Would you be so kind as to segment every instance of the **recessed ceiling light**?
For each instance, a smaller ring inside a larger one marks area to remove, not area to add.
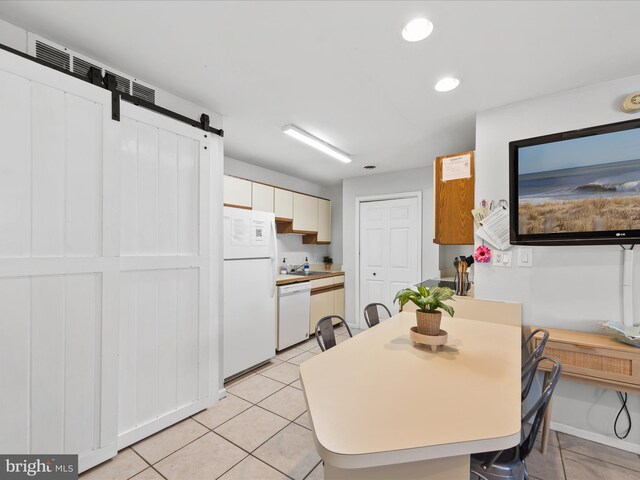
[[[445,77],[437,82],[435,86],[435,90],[439,92],[447,92],[452,90],[458,87],[460,83],[459,79],[452,77]]]
[[[335,147],[299,128],[293,125],[286,125],[281,129],[284,133],[328,155],[345,163],[350,163],[351,159],[348,155],[342,152]]]
[[[432,33],[433,29],[433,23],[429,19],[425,18],[418,18],[411,21],[406,25],[402,31],[402,36],[406,41],[411,42],[417,42],[422,40],[428,37]]]

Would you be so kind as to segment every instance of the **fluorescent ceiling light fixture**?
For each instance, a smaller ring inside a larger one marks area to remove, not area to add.
[[[434,87],[436,91],[441,92],[447,92],[452,90],[458,87],[460,83],[459,79],[452,77],[447,77],[438,81]]]
[[[284,133],[328,155],[345,163],[351,163],[351,158],[347,155],[331,145],[301,129],[292,125],[286,125],[281,129]]]
[[[411,42],[417,42],[422,40],[428,37],[432,33],[433,29],[433,23],[429,19],[425,18],[418,18],[411,21],[406,25],[402,31],[402,36],[406,41]]]

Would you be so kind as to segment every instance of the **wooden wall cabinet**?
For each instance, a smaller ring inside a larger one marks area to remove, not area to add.
[[[250,209],[252,208],[252,182],[239,178],[225,175],[224,178],[223,191],[224,205],[232,207]]]
[[[344,280],[344,275],[311,281],[311,297],[309,321],[309,334],[315,333],[315,327],[318,321],[322,318],[329,315],[337,315],[344,319],[345,309]],[[333,319],[333,325],[339,324],[339,320]]]
[[[318,226],[317,243],[330,243],[332,231],[331,230],[331,202],[328,200],[318,199]]]
[[[302,244],[318,244],[325,245],[331,243],[331,237],[332,233],[331,228],[331,201],[324,199],[318,198],[318,220],[317,233],[313,234],[307,234],[303,236]]]
[[[434,208],[435,230],[434,243],[440,244],[465,245],[474,245],[474,226],[471,211],[474,207],[474,187],[475,183],[474,170],[474,152],[470,151],[447,156],[437,157],[434,163]],[[466,178],[460,178],[443,181],[443,162],[447,159],[468,155],[470,176]]]
[[[317,233],[318,229],[318,198],[307,195],[293,192],[293,226],[292,224],[293,233]]]
[[[252,184],[252,209],[258,211],[269,212],[274,213],[274,192],[275,188],[271,186],[254,182]]]
[[[242,208],[275,213],[277,232],[282,233],[303,234],[302,244],[330,244],[332,235],[331,220],[331,201],[326,199],[291,191],[273,186],[236,177],[224,175],[224,205],[229,207]]]
[[[279,219],[283,219],[293,220],[293,192],[288,190],[281,189],[276,187],[275,189],[274,196],[275,216]]]

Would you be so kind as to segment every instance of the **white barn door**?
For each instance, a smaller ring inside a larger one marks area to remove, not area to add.
[[[119,263],[118,258],[118,174],[112,146],[117,144],[118,123],[111,120],[111,98],[108,92],[4,51],[0,51],[0,453],[78,453],[81,471],[116,454],[117,429],[113,418],[117,417],[117,320]]]
[[[211,372],[210,299],[209,279],[210,259],[210,182],[211,140],[211,134],[124,102],[121,106],[120,181],[120,222],[121,270],[119,348],[119,388],[118,447],[122,448],[204,408],[213,403],[212,392],[218,390],[218,371]]]

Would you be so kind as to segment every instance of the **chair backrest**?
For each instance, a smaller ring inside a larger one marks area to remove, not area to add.
[[[532,363],[528,368],[532,370],[535,374],[540,364],[544,361],[552,363],[550,374],[546,377],[546,381],[542,386],[540,396],[529,410],[522,418],[522,431],[524,432],[529,421],[533,419],[529,433],[523,437],[519,447],[520,458],[524,460],[533,449],[538,432],[543,421],[544,415],[560,377],[562,370],[562,366],[559,361],[547,356],[541,356]]]
[[[333,323],[333,319],[336,318],[340,320],[345,327],[350,337],[352,337],[352,334],[348,325],[341,316],[334,315],[322,317],[317,323],[315,329],[316,339],[320,348],[323,352],[330,348],[336,346],[336,342]]]
[[[364,309],[364,317],[367,324],[369,328],[370,328],[380,323],[380,321],[390,318],[391,314],[388,308],[384,304],[380,303],[369,303]]]
[[[562,366],[558,361],[550,357],[542,356],[534,361],[523,374],[523,378],[532,371],[531,379],[538,369],[539,365],[544,361],[550,362],[552,365],[550,372],[541,390],[541,394],[532,407],[522,416],[521,425],[522,438],[520,443],[517,447],[517,453],[520,459],[524,460],[529,454],[534,447],[535,441],[549,403],[559,379],[562,371]],[[482,463],[482,469],[486,470],[493,465],[504,451],[505,450],[497,451]],[[527,434],[524,433],[528,424],[531,419],[533,419],[531,426]]]
[[[534,361],[541,357],[543,355],[546,344],[549,338],[549,332],[542,329],[536,329],[535,331],[531,332],[523,342],[522,344],[523,348],[523,353],[528,353],[529,354],[525,361],[522,364],[522,374],[523,372],[522,381],[523,386],[522,395],[522,401],[528,394],[535,375],[535,369],[530,368]],[[543,337],[537,347],[533,348],[531,346],[531,342],[537,333],[543,333]]]

